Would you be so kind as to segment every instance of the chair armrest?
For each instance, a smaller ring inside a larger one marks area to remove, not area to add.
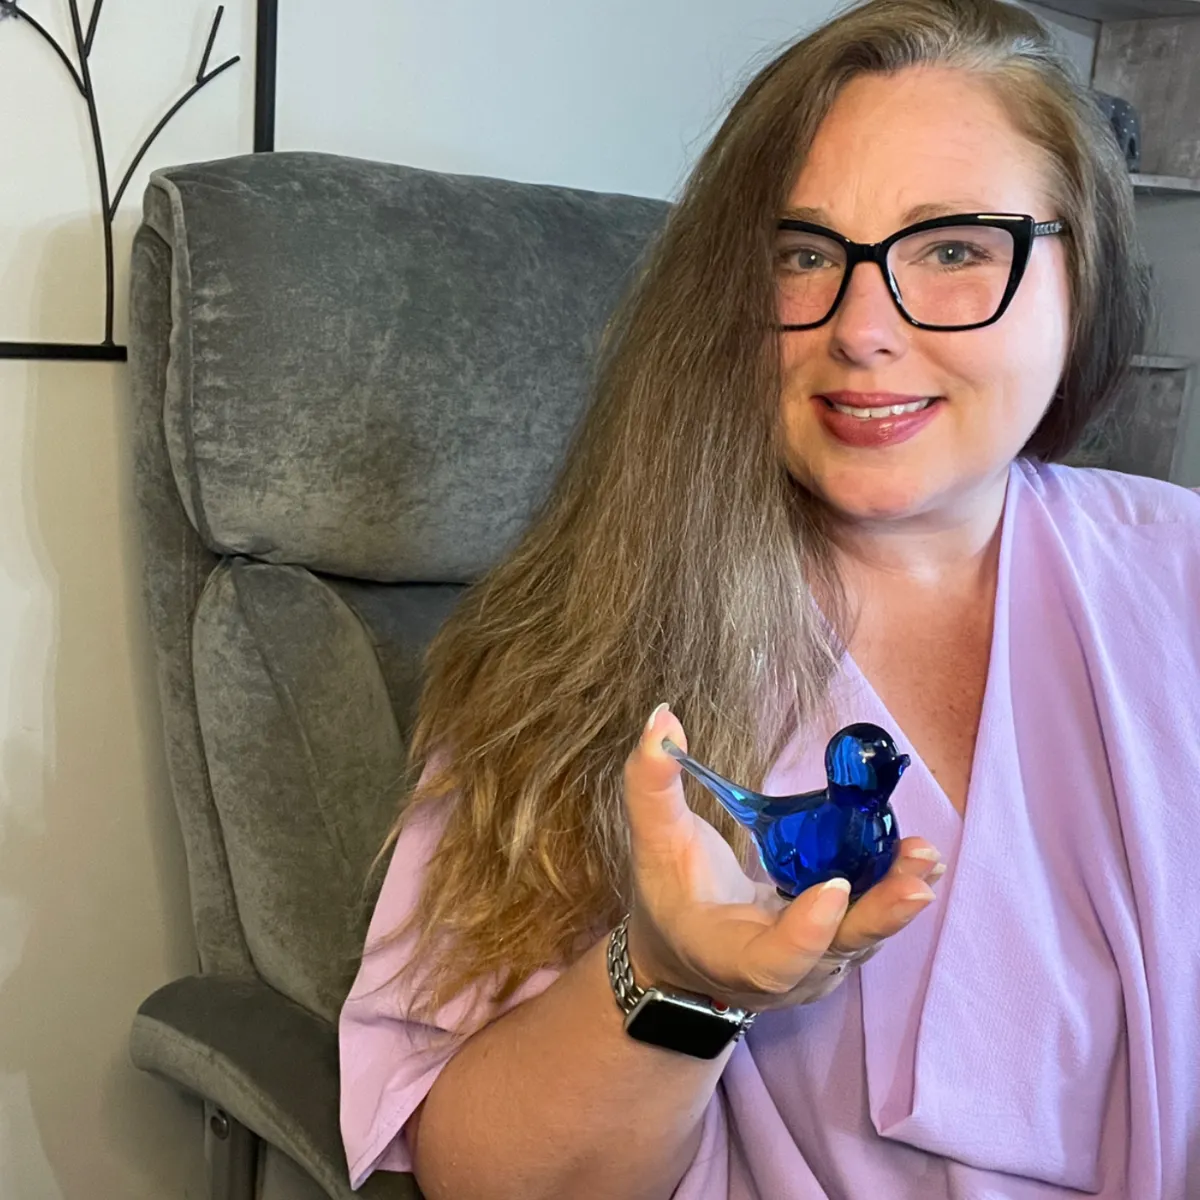
[[[131,1056],[135,1065],[218,1105],[233,1118],[295,1160],[336,1200],[421,1200],[413,1176],[383,1171],[373,1174],[356,1194],[350,1190],[339,1124],[339,1064],[336,1028],[256,979],[205,974],[179,979],[154,992],[140,1007],[131,1031]]]

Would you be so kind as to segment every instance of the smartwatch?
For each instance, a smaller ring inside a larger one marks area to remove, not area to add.
[[[608,973],[617,1003],[625,1015],[624,1029],[635,1040],[701,1059],[714,1059],[729,1045],[739,1040],[753,1024],[757,1013],[733,1007],[695,993],[658,987],[640,988],[634,980],[628,955],[627,932],[629,919],[627,915],[610,935],[607,950]]]

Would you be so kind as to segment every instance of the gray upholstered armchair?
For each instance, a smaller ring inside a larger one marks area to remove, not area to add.
[[[661,202],[430,173],[321,155],[287,153],[170,169],[153,176],[134,249],[130,349],[145,574],[171,783],[186,845],[200,973],[166,985],[143,1003],[132,1030],[133,1061],[205,1100],[212,1197],[270,1200],[350,1196],[339,1136],[336,1016],[356,965],[373,894],[363,881],[396,810],[424,648],[462,589],[512,543],[544,492],[581,409],[588,370],[605,317],[666,210]],[[417,1196],[410,1177],[383,1174],[368,1181],[364,1196]]]

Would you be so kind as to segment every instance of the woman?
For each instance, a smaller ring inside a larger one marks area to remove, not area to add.
[[[428,1198],[742,1199],[1200,1196],[1199,940],[1177,901],[1189,893],[1200,754],[1199,498],[1155,481],[1055,466],[1117,392],[1142,335],[1146,300],[1124,167],[1106,129],[1028,14],[994,0],[877,0],[847,12],[782,54],[752,81],[700,162],[639,285],[617,317],[587,424],[550,504],[515,552],[468,595],[435,644],[412,754],[423,775],[404,816],[342,1029],[343,1127],[355,1186],[375,1169],[413,1170]],[[780,901],[737,828],[702,791],[685,790],[661,739],[685,740],[720,772],[772,794],[821,786],[823,745],[840,724],[880,723],[914,759],[894,802],[906,838],[893,871],[851,909],[838,882]],[[726,1019],[714,1059],[668,1013],[653,1045],[626,1034],[625,951],[635,985],[709,996],[701,1040]],[[886,239],[890,286],[872,247]]]

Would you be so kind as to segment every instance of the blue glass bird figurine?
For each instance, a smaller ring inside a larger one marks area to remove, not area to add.
[[[853,901],[885,876],[896,856],[899,839],[898,825],[889,798],[911,760],[898,752],[892,736],[875,724],[857,723],[839,730],[828,743],[825,756],[827,789],[791,796],[766,796],[734,784],[695,760],[666,738],[662,747],[713,794],[736,820],[750,830],[764,868],[783,896],[791,899],[810,887],[840,876],[850,881]]]

